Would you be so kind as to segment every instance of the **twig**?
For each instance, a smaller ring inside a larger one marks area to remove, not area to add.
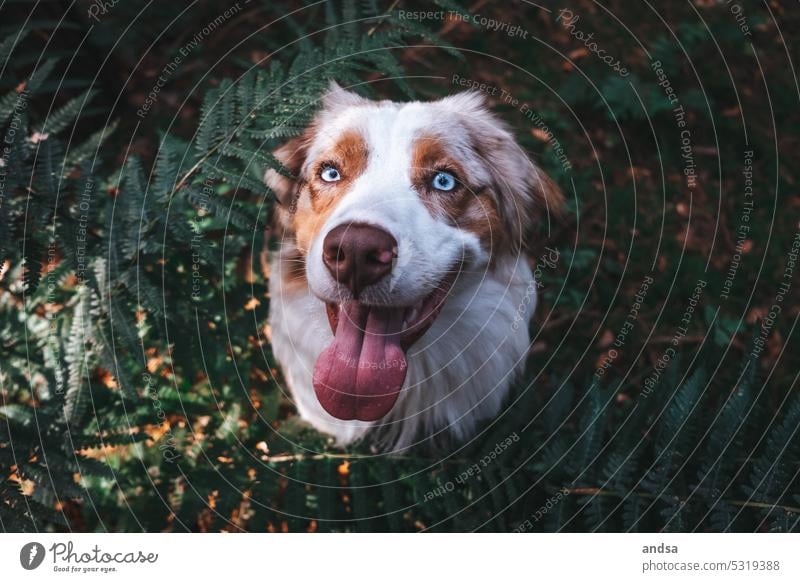
[[[390,6],[387,9],[384,14],[378,19],[379,21],[367,32],[367,36],[370,37],[372,36],[380,24],[382,20],[386,18],[392,11],[396,7],[400,0],[394,0]]]
[[[193,173],[197,171],[201,167],[204,162],[208,160],[215,151],[224,144],[229,143],[230,139],[223,139],[218,143],[207,151],[184,175],[171,192],[170,196],[172,196],[178,192],[186,183]]]
[[[670,343],[675,341],[675,337],[669,336],[658,336],[649,339],[647,344],[663,344]],[[704,341],[707,337],[704,335],[696,335],[692,336],[684,336],[679,338],[679,343],[696,343]]]

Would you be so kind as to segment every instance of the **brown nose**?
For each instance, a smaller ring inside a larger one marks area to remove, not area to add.
[[[351,223],[337,226],[328,233],[323,242],[323,261],[333,277],[339,282],[345,285],[357,296],[364,288],[377,282],[390,273],[397,250],[397,243],[393,236],[381,228],[359,223]]]

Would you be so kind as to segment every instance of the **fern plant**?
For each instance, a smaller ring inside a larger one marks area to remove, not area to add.
[[[260,266],[273,195],[261,181],[266,167],[286,172],[269,152],[306,126],[331,78],[370,94],[372,81],[382,80],[381,93],[415,94],[396,49],[419,40],[459,54],[430,31],[374,2],[321,3],[312,16],[324,24],[317,34],[307,22],[285,17],[290,40],[278,33],[258,38],[270,58],[256,62],[233,57],[242,73],[207,85],[194,132],[160,133],[153,149],[127,156],[129,136],[117,136],[114,123],[97,131],[88,105],[104,98],[102,90],[81,84],[74,94],[47,83],[61,63],[45,59],[32,72],[27,65],[0,99],[0,124],[11,145],[3,157],[0,197],[0,396],[0,526],[7,531],[77,528],[92,531],[692,531],[796,531],[800,517],[797,483],[800,402],[789,398],[776,408],[766,396],[756,360],[750,359],[736,377],[718,373],[719,355],[705,353],[684,376],[678,363],[647,398],[619,382],[580,381],[578,377],[525,378],[507,408],[471,444],[434,456],[377,457],[358,446],[343,451],[296,419],[269,347],[267,280]],[[9,61],[25,37],[15,34],[0,45],[0,62]],[[264,10],[284,16],[283,3],[264,3]],[[450,0],[439,3],[447,10],[463,10]],[[586,270],[595,255],[586,250]]]

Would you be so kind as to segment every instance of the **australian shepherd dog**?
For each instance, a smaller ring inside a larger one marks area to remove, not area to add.
[[[557,186],[529,158],[502,121],[491,112],[480,93],[462,93],[431,102],[372,101],[332,84],[309,128],[274,152],[287,171],[268,170],[264,179],[276,195],[275,230],[281,244],[270,260],[270,321],[273,349],[300,415],[319,430],[331,434],[342,445],[366,439],[376,451],[398,452],[420,443],[469,440],[483,422],[497,415],[529,352],[529,322],[536,306],[536,286],[524,248],[535,222],[560,209],[564,200]]]

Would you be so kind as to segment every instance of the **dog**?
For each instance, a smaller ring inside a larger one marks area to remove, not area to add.
[[[317,429],[334,436],[339,446],[366,440],[375,451],[396,453],[423,444],[461,443],[474,435],[482,423],[498,414],[513,383],[523,368],[529,349],[529,322],[537,305],[536,284],[523,249],[534,225],[548,213],[560,213],[564,198],[554,181],[532,162],[479,92],[460,93],[430,102],[373,101],[332,83],[308,129],[273,152],[286,171],[266,170],[265,181],[277,198],[273,228],[281,244],[270,256],[270,325],[272,346],[300,416]]]

